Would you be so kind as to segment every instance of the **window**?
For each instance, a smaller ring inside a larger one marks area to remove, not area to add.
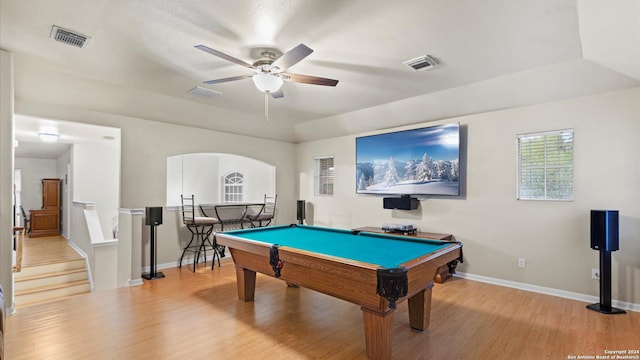
[[[518,135],[517,139],[518,153],[518,200],[573,200],[573,129],[565,130]]]
[[[243,174],[236,172],[234,172],[229,174],[224,177],[224,202],[226,203],[243,202]]]
[[[315,177],[314,195],[333,195],[334,174],[334,161],[333,157],[325,157],[321,158],[315,158]]]

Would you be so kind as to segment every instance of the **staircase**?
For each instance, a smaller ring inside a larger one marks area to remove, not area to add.
[[[20,272],[14,274],[14,281],[15,303],[17,307],[57,300],[66,297],[78,294],[90,292],[90,287],[85,266],[85,261],[82,257],[77,259],[62,260],[45,264],[36,265],[22,268]]]

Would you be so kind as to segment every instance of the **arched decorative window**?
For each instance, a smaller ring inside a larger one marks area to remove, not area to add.
[[[243,183],[244,177],[242,173],[236,172],[232,172],[224,177],[224,202],[228,203],[243,202]]]

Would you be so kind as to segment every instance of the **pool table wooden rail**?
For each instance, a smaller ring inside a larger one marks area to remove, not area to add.
[[[451,262],[461,258],[461,244],[457,243],[452,243],[451,245],[435,253],[431,253],[402,264],[401,266],[414,271],[408,271],[409,291],[406,297],[411,297],[419,287],[419,284],[425,284],[430,280],[434,280],[439,268]]]
[[[380,227],[366,226],[365,227],[353,228],[352,231],[375,233],[388,235],[392,235],[414,237],[426,239],[441,240],[454,242],[456,241],[455,237],[451,234],[439,233],[416,231],[415,232],[406,234],[384,230]],[[452,276],[452,270],[454,270],[458,262],[453,262],[451,268],[448,263],[447,266],[442,266],[438,271],[435,278],[435,283],[442,283]]]
[[[333,257],[282,246],[279,250],[279,258],[284,264],[279,278],[287,282],[321,292],[368,308],[379,309],[386,307],[386,300],[376,294],[376,270],[378,266],[352,260]],[[245,278],[245,285],[238,281],[238,296],[240,300],[247,301],[253,300],[253,291],[246,291],[255,284],[246,283],[248,279],[254,278],[255,275],[246,274],[248,270],[274,277],[274,273],[269,262],[269,245],[263,243],[246,240],[235,239],[231,236],[218,233],[218,243],[228,247],[235,262],[237,275]]]

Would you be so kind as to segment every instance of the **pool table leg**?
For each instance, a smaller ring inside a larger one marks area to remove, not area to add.
[[[386,360],[391,359],[392,341],[393,316],[394,310],[391,310],[385,313],[378,313],[365,308],[361,308],[363,313],[365,337],[366,349],[366,354],[369,359],[382,360]]]
[[[424,331],[429,327],[430,321],[430,316],[432,292],[433,282],[427,288],[417,293],[410,298],[408,300],[409,319],[411,328],[417,330]]]
[[[251,270],[236,266],[237,286],[238,299],[246,302],[254,300],[255,292],[256,276],[256,272]]]

